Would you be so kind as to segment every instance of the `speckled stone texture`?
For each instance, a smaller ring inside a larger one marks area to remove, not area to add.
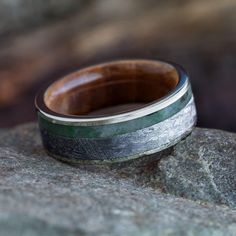
[[[70,166],[55,160],[47,155],[42,147],[36,124],[28,124],[9,130],[0,131],[0,235],[14,236],[65,235],[108,235],[167,236],[204,235],[231,236],[236,235],[236,175],[235,171],[236,155],[236,135],[221,131],[197,129],[181,143],[159,155],[155,155],[126,163],[103,166]]]
[[[212,202],[218,204],[224,204],[236,209],[236,134],[229,133],[222,131],[215,130],[197,129],[191,136],[179,145],[177,145],[169,157],[161,160],[159,166],[163,187],[168,193],[183,197],[189,198],[195,200],[200,200]]]

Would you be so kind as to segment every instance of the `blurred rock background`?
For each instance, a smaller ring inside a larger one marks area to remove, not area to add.
[[[164,59],[176,62],[184,66],[190,75],[197,104],[199,116],[199,126],[236,131],[236,10],[236,0],[169,0],[163,1],[151,0],[37,0],[0,0],[0,127],[11,126],[36,119],[33,102],[35,94],[42,85],[47,84],[64,75],[82,67],[95,63],[111,60],[126,58]]]

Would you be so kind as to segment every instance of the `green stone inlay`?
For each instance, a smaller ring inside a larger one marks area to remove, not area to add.
[[[80,138],[99,138],[112,137],[112,136],[124,134],[136,131],[153,125],[171,117],[185,107],[192,97],[192,92],[190,87],[185,95],[178,100],[174,103],[169,106],[149,115],[132,120],[127,121],[118,123],[102,125],[92,126],[76,126],[61,124],[52,123],[52,122],[44,118],[44,116],[40,113],[38,113],[39,125],[50,132],[62,136],[70,137],[75,138],[75,137]]]

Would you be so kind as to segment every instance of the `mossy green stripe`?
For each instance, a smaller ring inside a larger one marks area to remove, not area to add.
[[[39,125],[41,126],[49,132],[62,136],[70,137],[75,138],[99,138],[112,137],[112,136],[124,134],[139,130],[153,125],[171,117],[185,107],[192,97],[192,92],[190,87],[185,95],[171,105],[147,116],[123,122],[111,124],[92,126],[79,126],[60,124],[53,123],[46,118],[40,112],[38,113]]]

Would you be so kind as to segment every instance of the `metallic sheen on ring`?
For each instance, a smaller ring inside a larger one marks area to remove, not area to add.
[[[168,62],[145,60],[125,60],[101,64],[83,69],[69,75],[53,84],[45,90],[40,91],[36,97],[35,102],[43,144],[50,155],[60,160],[72,163],[111,163],[124,161],[159,152],[174,145],[191,133],[196,123],[196,110],[193,96],[188,76],[180,66]],[[109,99],[113,100],[108,104],[123,101],[145,100],[145,104],[135,109],[126,110],[121,112],[104,115],[89,115],[89,111],[108,103],[105,99]],[[155,87],[158,94],[164,94],[164,96],[155,95]],[[75,108],[78,103],[80,108]]]

